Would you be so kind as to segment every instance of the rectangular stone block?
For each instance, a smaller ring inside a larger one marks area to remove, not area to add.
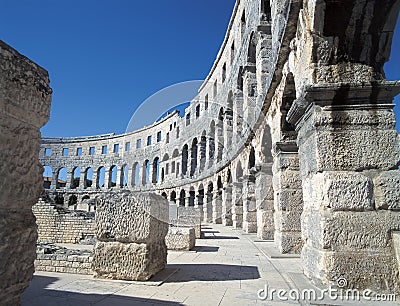
[[[148,193],[140,193],[134,194],[127,192],[119,193],[108,193],[97,199],[96,218],[96,236],[99,241],[114,241],[125,242],[148,243],[163,240],[168,230],[169,217],[168,212],[169,205],[167,200],[160,196]]]
[[[195,235],[195,231],[193,228],[183,227],[170,227],[168,231],[168,233],[165,239],[168,251],[169,250],[188,250],[186,251],[193,249],[195,246],[196,239]]]
[[[393,170],[391,171],[385,171],[381,173],[373,180],[374,184],[375,202],[375,209],[381,209],[400,210],[400,170]]]
[[[92,267],[95,277],[125,280],[136,280],[143,281],[147,280],[153,275],[164,268],[166,264],[167,249],[165,243],[132,243],[110,242],[104,242],[98,241],[94,249],[94,258],[92,263]]]

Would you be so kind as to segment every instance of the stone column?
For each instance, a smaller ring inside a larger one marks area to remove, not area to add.
[[[198,193],[195,197],[195,207],[198,208],[199,208],[201,221],[203,221],[204,217],[204,213],[203,209],[204,203],[204,196],[202,196],[199,194]]]
[[[204,213],[204,218],[203,218],[205,222],[210,222],[212,221],[213,211],[213,193],[207,191],[207,193],[205,193],[205,197],[203,213]]]
[[[52,174],[52,180],[50,185],[50,189],[52,190],[55,190],[57,188],[57,184],[58,176],[57,169],[55,169]]]
[[[104,189],[108,189],[109,188],[110,176],[110,168],[107,164],[107,166],[105,166],[104,184]]]
[[[31,207],[36,203],[43,188],[43,167],[39,164],[40,134],[40,128],[48,121],[51,101],[51,91],[47,72],[0,40],[0,147],[2,168],[0,166],[0,239],[1,243],[0,254],[0,269],[1,273],[0,284],[0,300],[2,305],[20,305],[20,295],[31,281],[34,270],[34,260],[36,256],[37,227]]]
[[[73,184],[73,171],[69,170],[67,171],[66,186],[65,188],[67,189],[70,189]]]
[[[256,207],[255,188],[255,178],[254,174],[244,175],[243,182],[243,230],[247,233],[257,233],[257,211]]]
[[[226,226],[232,226],[233,222],[232,221],[232,185],[230,184],[225,187],[222,191],[222,208],[223,212],[222,217],[222,224]]]
[[[84,189],[85,173],[86,172],[81,170],[83,169],[81,169],[79,181],[79,186],[77,186],[77,188],[82,189]]]
[[[256,180],[255,192],[256,196],[257,218],[257,237],[261,239],[268,240],[273,240],[274,236],[274,219],[273,198],[272,175],[272,164],[262,164],[257,167],[258,171],[255,176]]]
[[[217,190],[213,192],[212,211],[212,222],[216,224],[221,224],[222,222],[222,191],[218,189]]]
[[[343,95],[343,87],[331,86],[316,86],[309,88],[306,94],[306,101],[313,101],[297,124],[301,175],[303,180],[304,208],[302,219],[302,232],[305,243],[302,253],[302,260],[305,274],[309,277],[323,283],[335,282],[338,278],[345,278],[349,288],[366,289],[392,293],[399,289],[398,268],[394,249],[393,232],[400,230],[400,174],[398,167],[400,160],[399,137],[395,127],[395,118],[392,101],[394,96],[400,91],[400,82],[383,82],[372,85],[348,85]]]
[[[233,100],[234,109],[233,112],[233,136],[235,143],[239,144],[242,140],[242,136],[243,112],[243,93],[240,91],[234,93]]]
[[[244,71],[243,82],[243,94],[244,98],[243,105],[244,107],[243,112],[244,116],[243,127],[244,135],[248,135],[253,128],[256,120],[255,116],[255,112],[257,92],[257,83],[255,71],[255,66],[246,66]]]
[[[95,169],[93,168],[92,186],[89,188],[96,189],[97,187],[98,173],[97,169]]]
[[[234,228],[242,228],[243,218],[243,209],[242,188],[242,182],[234,182],[232,188],[232,224]]]
[[[117,165],[116,168],[117,166],[116,177],[116,188],[120,188],[121,186],[121,178],[123,169],[121,166],[120,169]]]
[[[302,187],[302,183],[299,171],[299,166],[298,149],[294,141],[289,141],[285,142],[280,142],[276,143],[274,150],[273,179],[274,201],[274,216],[275,230],[274,239],[278,248],[281,253],[300,253],[302,247],[301,232],[301,214],[303,210]]]

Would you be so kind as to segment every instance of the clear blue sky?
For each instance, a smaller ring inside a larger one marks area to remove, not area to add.
[[[152,94],[165,87],[182,81],[204,79],[209,72],[223,39],[233,8],[235,0],[169,0],[140,1],[136,0],[71,0],[65,1],[43,0],[2,0],[0,14],[0,38],[48,70],[50,74],[53,97],[51,119],[41,132],[46,136],[70,136],[91,135],[110,132],[123,133],[131,116],[138,105]],[[400,27],[398,22],[394,39],[391,60],[386,69],[388,79],[400,79]],[[396,113],[400,114],[400,110],[396,106]]]

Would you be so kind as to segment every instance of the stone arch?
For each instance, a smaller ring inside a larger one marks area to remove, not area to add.
[[[243,175],[244,175],[241,161],[240,160],[237,162],[236,169],[236,181],[240,181],[243,177]]]
[[[192,142],[191,151],[191,168],[190,175],[192,176],[194,175],[198,165],[197,166],[198,152],[198,142],[197,138],[194,138]]]
[[[89,167],[85,170],[84,181],[84,188],[88,188],[93,186],[93,169],[90,167]]]
[[[228,96],[227,103],[227,107],[225,113],[225,122],[226,120],[224,127],[225,127],[224,132],[225,146],[228,151],[232,146],[233,130],[233,118],[234,114],[233,107],[233,95],[232,91],[229,91]]]
[[[189,196],[189,201],[188,206],[192,207],[195,206],[195,195],[196,195],[194,187],[190,187]]]
[[[159,157],[155,157],[157,158],[154,158],[152,166],[152,183],[154,184],[158,183],[159,179],[160,171],[160,162]]]
[[[260,149],[261,158],[262,162],[273,162],[272,151],[272,138],[271,131],[269,125],[265,124],[265,125],[262,131]]]
[[[209,139],[209,167],[210,167],[214,164],[215,150],[215,123],[213,119],[210,124],[209,135],[208,133]]]
[[[224,109],[225,108],[221,107],[218,114],[217,129],[216,140],[217,138],[217,149],[218,147],[217,154],[217,161],[221,161],[223,156],[224,146]]]
[[[129,168],[127,164],[124,164],[121,168],[120,183],[120,187],[127,187],[128,185]]]
[[[142,179],[142,185],[145,185],[149,183],[150,171],[150,161],[146,159],[143,164]]]
[[[116,187],[117,185],[117,170],[118,170],[116,165],[112,165],[109,169],[108,178],[109,179],[108,184],[108,188]]]
[[[206,160],[207,142],[206,132],[204,129],[201,136],[200,145],[200,170],[203,170],[205,167]]]
[[[256,64],[256,43],[255,34],[253,31],[250,35],[249,46],[248,44],[247,55],[247,64],[252,66]]]
[[[72,206],[77,204],[78,200],[77,196],[74,194],[73,194],[69,196],[68,201],[68,206]]]
[[[283,93],[281,108],[281,129],[283,138],[289,138],[295,140],[296,136],[295,128],[292,124],[287,121],[287,115],[293,103],[296,98],[296,89],[295,82],[293,74],[289,72],[286,77],[285,81],[285,85]]]
[[[185,206],[186,194],[185,190],[183,188],[180,192],[179,201],[179,206],[185,207],[183,206]]]
[[[102,166],[98,168],[97,173],[96,188],[101,188],[105,187],[105,168],[106,167]]]
[[[203,184],[200,184],[198,188],[198,204],[199,206],[203,205],[204,201],[204,188]]]
[[[132,187],[137,186],[139,185],[140,181],[140,167],[138,162],[135,162],[132,167],[132,172],[131,185]]]
[[[182,149],[182,158],[181,163],[182,171],[181,171],[183,176],[185,176],[187,174],[188,166],[188,159],[189,155],[188,150],[188,146],[189,145],[185,144]]]
[[[248,157],[248,168],[249,170],[254,168],[256,164],[255,151],[254,147],[252,146],[251,145],[250,150]]]
[[[61,167],[63,168],[58,169],[57,174],[57,178],[56,187],[57,189],[60,188],[66,187],[67,182],[67,178],[68,172],[66,167]]]
[[[261,8],[260,6],[261,13],[261,18],[260,18],[262,22],[271,23],[272,19],[271,11],[271,7],[270,0],[261,0]]]
[[[53,174],[52,167],[50,166],[44,165],[43,168],[43,188],[46,189],[50,189],[52,180],[53,180]]]
[[[167,192],[163,192],[161,195],[166,199],[168,199],[168,197],[166,193]]]
[[[172,191],[170,195],[170,201],[173,201],[171,202],[176,203],[176,192],[174,191]]]
[[[162,162],[168,161],[169,160],[169,156],[168,153],[165,153],[162,159]]]

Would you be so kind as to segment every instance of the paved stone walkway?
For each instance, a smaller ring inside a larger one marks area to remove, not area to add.
[[[89,276],[44,272],[37,272],[30,286],[25,292],[22,298],[22,306],[62,306],[66,305],[77,306],[85,305],[108,306],[116,305],[120,306],[133,305],[230,305],[313,305],[397,305],[397,303],[374,301],[368,304],[363,300],[359,302],[344,302],[340,300],[331,300],[326,297],[323,301],[291,300],[281,301],[275,292],[274,300],[259,300],[257,292],[268,285],[269,290],[294,290],[313,289],[319,291],[301,273],[300,259],[295,256],[282,256],[277,253],[272,242],[259,241],[255,235],[244,234],[241,230],[237,230],[219,225],[206,225],[203,229],[205,238],[196,241],[196,251],[184,252],[169,251],[167,269],[147,283],[101,280]],[[288,292],[284,298],[289,298]]]

